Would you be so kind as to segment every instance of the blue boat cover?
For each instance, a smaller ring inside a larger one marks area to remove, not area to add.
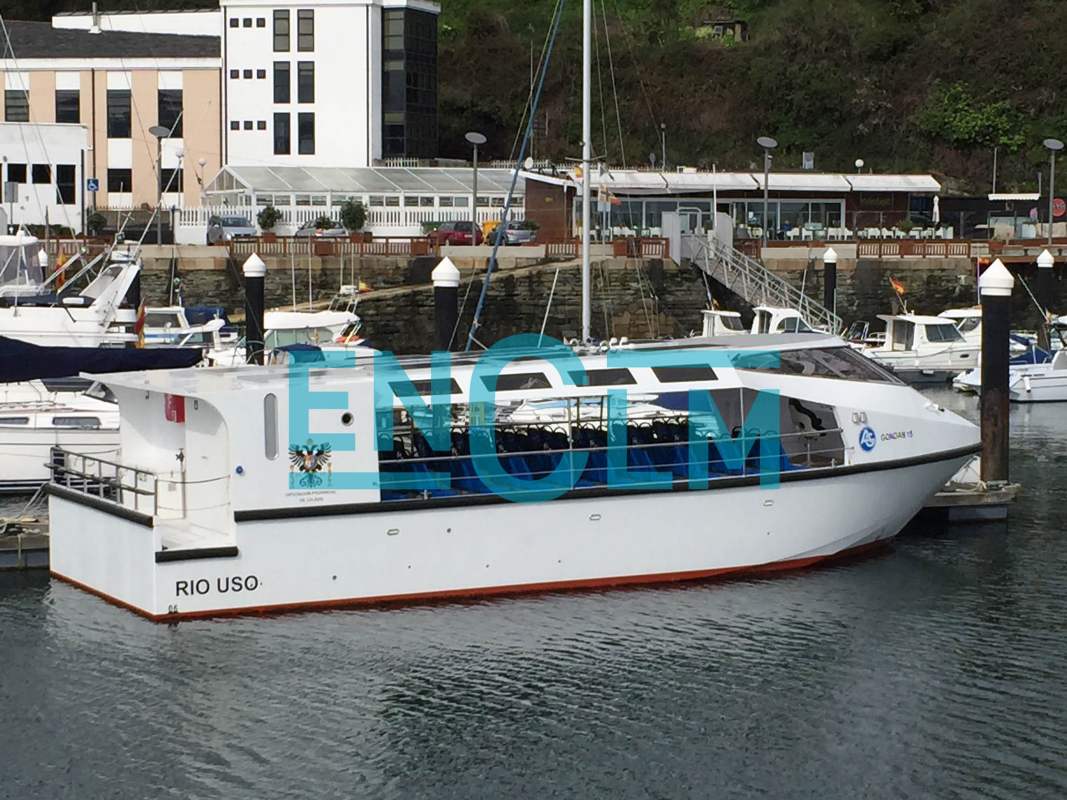
[[[97,374],[132,371],[185,368],[194,366],[202,360],[203,354],[199,348],[150,348],[146,349],[42,346],[0,336],[0,382],[12,382],[73,376],[83,372]]]

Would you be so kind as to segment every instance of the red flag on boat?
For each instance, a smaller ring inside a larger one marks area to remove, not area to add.
[[[164,396],[164,414],[167,421],[181,424],[185,422],[185,396],[166,394]]]
[[[903,283],[899,281],[894,277],[891,276],[889,279],[893,289],[899,296],[903,297],[906,293],[906,289]]]
[[[138,309],[138,312],[134,327],[134,331],[137,336],[137,347],[141,349],[144,345],[144,330],[146,318],[146,307],[144,302],[142,301]]]

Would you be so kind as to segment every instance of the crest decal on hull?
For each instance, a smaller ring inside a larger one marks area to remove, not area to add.
[[[290,473],[300,472],[299,484],[301,488],[317,488],[322,486],[324,482],[328,485],[332,484],[331,445],[327,442],[316,444],[312,439],[308,439],[304,445],[291,444],[289,448]]]

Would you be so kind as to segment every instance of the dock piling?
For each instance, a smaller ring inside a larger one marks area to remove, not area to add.
[[[246,363],[263,364],[265,334],[264,333],[265,285],[266,265],[258,255],[254,253],[243,263],[246,324]]]
[[[1051,341],[1048,323],[1054,300],[1053,269],[1055,260],[1049,250],[1045,249],[1039,256],[1037,260],[1038,273],[1037,280],[1037,300],[1043,314],[1042,323],[1038,330],[1038,338],[1039,346],[1047,351],[1051,351]]]
[[[980,408],[982,453],[981,460],[981,478],[983,482],[1007,482],[1009,478],[1009,363],[1010,303],[1015,279],[998,258],[983,272],[978,281],[982,307],[981,391]]]
[[[435,349],[439,351],[450,351],[458,317],[458,292],[461,276],[459,270],[449,258],[445,257],[431,273],[434,290]]]
[[[827,249],[823,255],[824,273],[824,307],[832,312],[836,314],[837,263],[838,255],[832,247]]]

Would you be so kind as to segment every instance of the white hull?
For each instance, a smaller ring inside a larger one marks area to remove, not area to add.
[[[180,557],[174,547],[188,547],[198,538],[195,529],[173,530],[160,521],[154,528],[89,507],[71,497],[54,494],[50,500],[53,573],[152,618],[164,618],[562,588],[693,579],[737,571],[797,567],[891,538],[914,516],[928,498],[970,459],[966,454],[940,461],[784,483],[775,488],[752,485],[695,492],[675,492],[569,500],[529,505],[512,503],[239,522],[229,557],[188,550],[188,560],[157,562],[158,554]]]
[[[120,435],[118,430],[37,428],[14,428],[0,426],[0,493],[32,492],[50,479],[50,472],[47,466],[53,446],[78,453],[106,459],[117,453],[120,445]]]

